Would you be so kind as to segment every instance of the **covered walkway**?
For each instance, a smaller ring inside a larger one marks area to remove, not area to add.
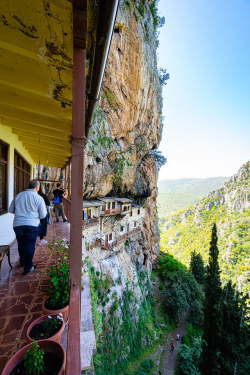
[[[0,287],[0,374],[8,359],[12,356],[22,347],[27,344],[25,337],[26,330],[28,325],[37,318],[42,315],[42,302],[48,295],[48,268],[54,261],[52,253],[47,246],[36,246],[36,250],[34,258],[34,264],[37,265],[37,269],[29,275],[23,276],[23,269],[19,265],[19,259],[16,241],[11,247],[11,262],[14,268],[10,269],[6,255],[2,263]],[[49,242],[56,238],[65,238],[69,240],[69,232],[70,224],[59,222],[48,226],[48,234],[46,238]],[[62,337],[63,343],[66,346],[66,337]]]

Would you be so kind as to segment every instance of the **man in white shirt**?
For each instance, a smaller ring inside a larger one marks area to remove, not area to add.
[[[35,270],[36,266],[32,263],[35,250],[35,246],[39,230],[40,223],[40,219],[44,219],[47,214],[47,210],[43,198],[37,194],[39,189],[40,183],[36,180],[31,180],[29,183],[29,189],[18,194],[13,200],[10,206],[9,212],[15,214],[13,225],[18,244],[18,250],[21,264],[24,268],[24,276]]]

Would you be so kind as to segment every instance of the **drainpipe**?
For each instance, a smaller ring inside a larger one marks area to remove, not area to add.
[[[106,65],[111,43],[113,31],[115,23],[119,0],[102,0],[100,3],[98,22],[96,37],[96,43],[94,64],[92,72],[91,86],[87,98],[86,127],[86,134],[88,134],[88,131],[91,125],[96,105],[100,97],[100,93],[101,89]]]

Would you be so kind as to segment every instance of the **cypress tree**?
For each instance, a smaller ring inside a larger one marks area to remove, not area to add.
[[[201,368],[202,375],[220,375],[220,354],[221,332],[221,290],[220,273],[218,259],[219,251],[217,245],[217,229],[214,223],[212,230],[212,235],[210,244],[209,261],[207,268],[205,287],[204,323],[204,330],[203,337],[204,341]]]
[[[240,347],[241,326],[242,312],[241,302],[238,294],[230,281],[225,287],[223,291],[222,302],[221,306],[222,308],[222,328],[223,338],[221,342],[221,373],[224,375],[230,375],[234,373],[234,369],[235,363],[239,361]]]
[[[240,374],[246,374],[250,373],[249,348],[250,345],[248,317],[249,313],[247,305],[247,296],[242,296],[236,289],[230,280],[223,290],[222,307],[222,329],[223,337],[221,343],[221,374],[225,375]]]
[[[204,285],[205,281],[205,269],[203,260],[201,255],[200,254],[193,251],[191,254],[190,266],[189,269],[190,271],[193,275],[196,280],[200,285]]]

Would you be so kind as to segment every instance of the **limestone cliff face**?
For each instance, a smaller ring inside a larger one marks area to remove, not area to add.
[[[146,264],[149,270],[157,258],[159,237],[156,210],[156,168],[153,157],[148,154],[150,150],[157,148],[161,137],[161,112],[162,106],[161,87],[157,70],[156,47],[152,17],[147,1],[145,4],[143,17],[138,12],[134,1],[129,8],[124,0],[120,2],[114,34],[107,64],[100,101],[89,134],[85,157],[85,169],[84,192],[85,198],[93,198],[99,196],[112,195],[129,197],[144,205],[146,213],[143,230],[143,251],[146,256]]]
[[[161,119],[162,103],[161,88],[157,66],[155,33],[153,25],[153,20],[149,7],[150,1],[143,1],[143,15],[138,11],[141,1],[126,2],[121,0],[118,11],[115,29],[110,50],[100,98],[89,133],[87,146],[85,151],[84,192],[85,199],[106,195],[132,198],[136,204],[142,205],[145,214],[141,232],[129,238],[126,244],[122,242],[111,250],[104,250],[98,246],[91,249],[88,254],[95,268],[108,276],[112,280],[115,290],[121,295],[127,280],[131,284],[137,284],[137,270],[146,269],[150,272],[157,259],[159,238],[158,223],[156,210],[157,184],[157,169],[154,158],[149,152],[158,146],[161,136],[162,126]],[[60,171],[53,168],[45,169],[41,168],[40,175],[44,178],[54,179],[59,177]],[[82,234],[87,238],[89,229],[85,229]],[[122,279],[122,285],[116,281]],[[135,294],[140,295],[139,288]]]

